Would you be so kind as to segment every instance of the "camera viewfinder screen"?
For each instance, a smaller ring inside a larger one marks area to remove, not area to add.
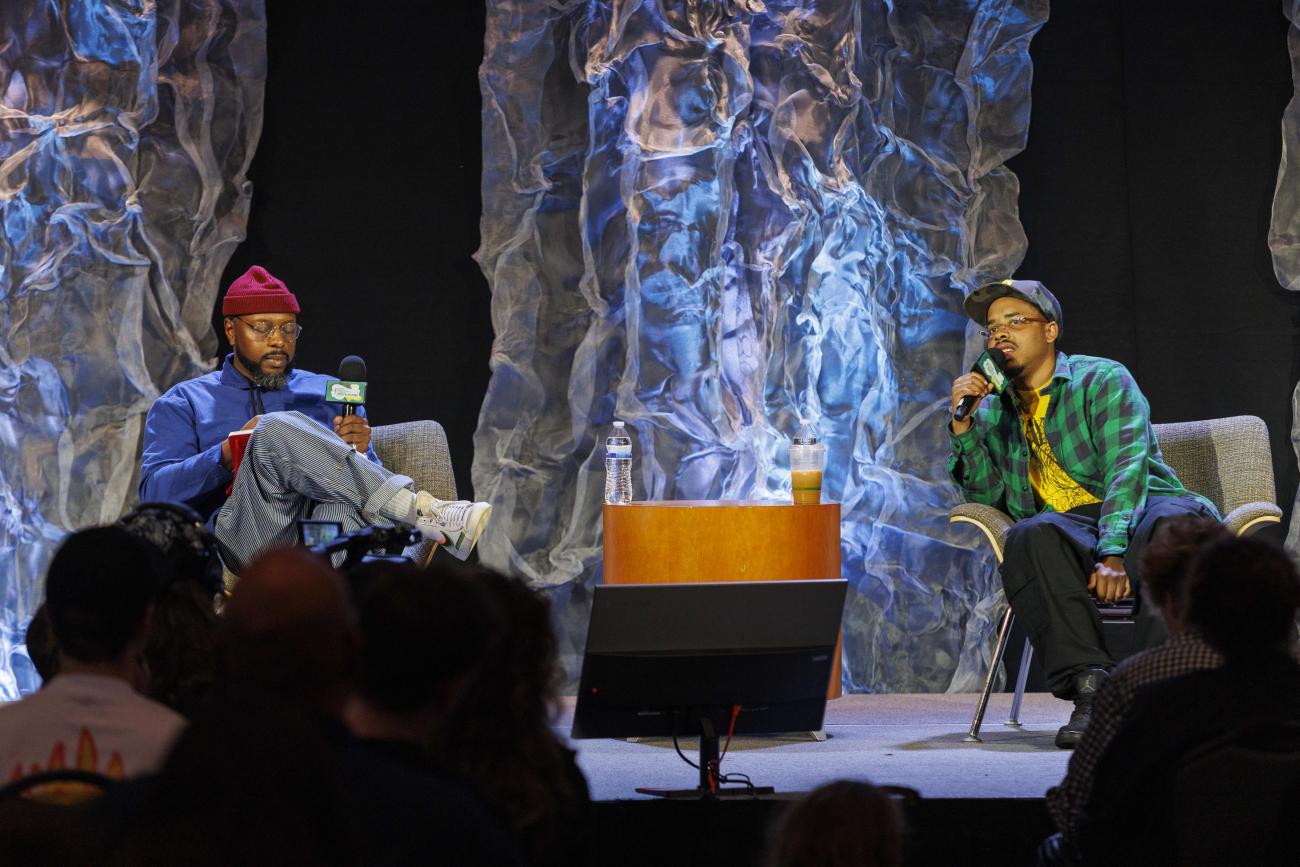
[[[342,526],[339,522],[303,519],[299,521],[299,530],[300,540],[303,545],[309,547],[327,544],[342,534]]]

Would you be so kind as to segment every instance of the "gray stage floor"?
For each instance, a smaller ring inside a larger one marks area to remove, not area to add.
[[[1026,694],[1021,715],[1023,728],[1004,727],[1012,696],[1008,693],[993,696],[982,733],[983,743],[963,743],[977,696],[970,694],[851,695],[829,702],[825,729],[831,737],[823,742],[797,737],[734,738],[722,771],[746,773],[756,785],[773,785],[779,793],[806,791],[832,779],[855,778],[912,787],[928,798],[1037,798],[1062,778],[1070,754],[1053,746],[1056,729],[1068,718],[1071,705],[1046,694]],[[635,786],[684,788],[696,785],[698,773],[677,758],[670,739],[653,739],[632,743],[616,740],[571,741],[596,800],[636,798]],[[567,736],[570,729],[574,698],[565,698],[557,728]],[[683,751],[694,758],[696,741],[682,741]]]

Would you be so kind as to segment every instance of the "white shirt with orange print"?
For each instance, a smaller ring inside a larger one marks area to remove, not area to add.
[[[53,678],[40,691],[14,703],[0,705],[0,785],[42,771],[72,769],[96,772],[115,779],[131,778],[157,771],[187,721],[171,709],[136,692],[127,682],[114,677],[85,674],[61,674]]]

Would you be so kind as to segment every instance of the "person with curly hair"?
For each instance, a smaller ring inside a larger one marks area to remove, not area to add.
[[[218,626],[217,604],[222,592],[222,566],[215,538],[196,511],[180,504],[165,503],[142,503],[118,521],[118,525],[131,534],[154,544],[171,567],[155,595],[153,624],[144,652],[148,676],[145,694],[191,719],[212,691],[215,674],[214,643]]]
[[[453,715],[434,731],[429,746],[433,765],[472,785],[503,814],[529,862],[535,866],[593,864],[590,792],[573,754],[552,730],[559,673],[557,644],[550,617],[550,602],[520,580],[482,568],[470,570],[474,581],[484,592],[503,624]]]

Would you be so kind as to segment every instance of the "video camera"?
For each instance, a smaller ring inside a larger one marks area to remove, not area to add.
[[[344,553],[343,562],[334,564],[340,571],[344,571],[359,563],[388,560],[398,562],[410,562],[401,556],[405,548],[419,541],[421,535],[410,527],[382,526],[368,526],[344,533],[341,522],[315,519],[300,519],[298,523],[299,540],[311,553],[333,561],[333,554]]]

